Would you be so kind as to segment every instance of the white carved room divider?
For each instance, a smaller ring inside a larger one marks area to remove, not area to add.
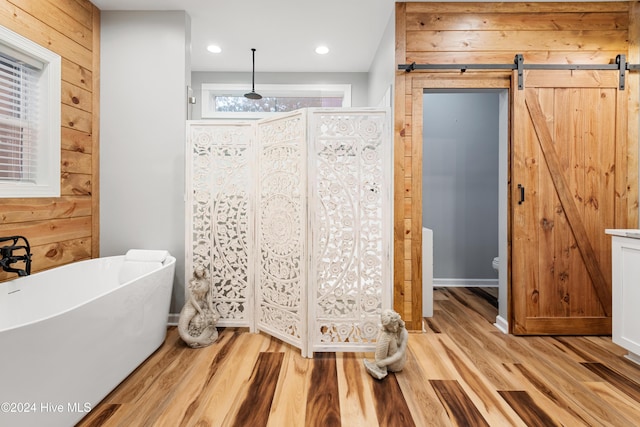
[[[186,185],[187,189],[186,232],[186,287],[193,276],[194,266],[201,265],[208,271],[216,290],[207,294],[223,320],[220,324],[230,326],[253,326],[252,292],[254,287],[251,266],[251,246],[252,221],[251,182],[252,144],[254,132],[252,122],[223,123],[209,122],[188,122],[187,137]]]
[[[303,356],[322,351],[372,351],[375,347],[380,311],[391,307],[392,279],[392,152],[388,111],[377,109],[304,109],[253,122],[188,121],[186,281],[190,280],[195,265],[202,264],[211,273],[213,290],[209,294],[221,315],[220,326],[245,326],[265,332],[300,348]]]

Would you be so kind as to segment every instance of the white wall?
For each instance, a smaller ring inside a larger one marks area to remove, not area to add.
[[[390,89],[393,86],[397,64],[395,64],[395,12],[392,13],[369,70],[369,81],[368,98],[370,106],[393,106],[393,95]],[[388,94],[389,98],[385,99]]]
[[[453,91],[447,92],[428,92],[424,94],[423,121],[423,226],[433,230],[434,287],[436,279],[471,280],[497,280],[497,273],[492,267],[492,259],[498,256],[499,134],[499,94],[494,91]]]
[[[167,249],[177,258],[171,312],[178,313],[184,303],[184,175],[185,122],[187,109],[186,89],[190,81],[190,19],[184,11],[142,12],[102,11],[101,15],[100,188],[100,250],[102,256],[124,254],[129,248]]]
[[[431,105],[425,100],[424,115],[432,115],[431,125],[424,128],[425,140],[431,134],[431,144],[443,143],[443,147],[424,147],[424,168],[445,166],[441,176],[430,177],[441,182],[423,183],[423,200],[426,204],[422,215],[435,216],[434,245],[444,246],[451,253],[442,255],[442,247],[434,246],[434,273],[438,279],[453,272],[453,278],[494,278],[496,274],[490,267],[493,256],[499,256],[500,262],[498,276],[498,313],[495,325],[504,332],[508,332],[508,293],[507,284],[508,238],[507,234],[508,190],[508,120],[509,94],[507,90],[478,93],[462,93],[451,90],[447,93],[430,93]],[[455,150],[445,157],[448,147],[462,143],[462,152],[455,154]],[[470,126],[473,130],[470,136],[456,130],[460,125]],[[440,202],[434,205],[428,205],[434,194],[427,193],[441,193]],[[434,219],[424,217],[423,223],[427,228]],[[473,171],[474,176],[470,185],[466,176]],[[451,262],[467,264],[462,270]],[[478,242],[470,244],[466,240],[473,236]],[[472,152],[477,144],[483,144],[480,151]],[[485,167],[480,169],[475,163],[483,163]],[[456,200],[447,208],[446,201]],[[465,139],[474,141],[459,141],[460,134]],[[423,182],[430,172],[424,171]],[[439,229],[441,235],[435,240]],[[440,155],[439,159],[428,158]],[[461,182],[448,182],[453,179]]]

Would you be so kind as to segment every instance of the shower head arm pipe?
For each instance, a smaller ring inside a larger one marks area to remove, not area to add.
[[[256,100],[260,99],[263,97],[261,95],[255,92],[255,53],[256,49],[252,47],[252,66],[253,64],[252,71],[252,87],[251,92],[245,94],[244,96],[249,99]]]
[[[256,49],[254,48],[250,49],[252,50],[252,92],[255,92],[255,53]]]

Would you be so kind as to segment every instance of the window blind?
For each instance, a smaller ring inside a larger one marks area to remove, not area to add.
[[[38,161],[37,142],[38,135],[39,77],[40,69],[21,59],[20,55],[12,55],[13,51],[4,49],[0,45],[0,181],[27,182],[36,182]]]

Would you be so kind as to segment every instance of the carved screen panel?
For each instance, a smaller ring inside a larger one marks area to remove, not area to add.
[[[306,321],[307,311],[306,302],[307,272],[306,241],[307,237],[306,138],[306,111],[299,111],[276,119],[262,120],[257,125],[258,164],[257,197],[257,218],[256,281],[258,285],[256,291],[256,328],[301,348],[302,355],[306,357]]]
[[[390,235],[391,213],[391,146],[388,136],[387,118],[384,111],[334,111],[312,110],[309,118],[310,160],[310,212],[313,238],[311,251],[310,302],[309,337],[311,341],[311,351],[366,351],[375,347],[381,310],[390,307],[391,291],[391,240]]]
[[[304,357],[318,351],[369,351],[374,350],[381,310],[391,307],[392,182],[391,177],[392,151],[387,111],[370,109],[306,109],[255,122],[189,122],[187,169],[187,240],[186,279],[188,283],[196,265],[203,265],[212,278],[212,291],[209,296],[221,316],[219,326],[248,326],[252,330],[258,329],[300,348]]]
[[[250,267],[251,208],[251,182],[249,165],[252,161],[252,143],[254,132],[252,123],[190,122],[188,128],[187,184],[191,186],[188,191],[187,210],[188,227],[187,234],[186,284],[191,280],[194,267],[202,264],[212,279],[212,289],[208,295],[220,315],[219,326],[251,326],[253,309],[250,303],[253,290],[253,278]]]

